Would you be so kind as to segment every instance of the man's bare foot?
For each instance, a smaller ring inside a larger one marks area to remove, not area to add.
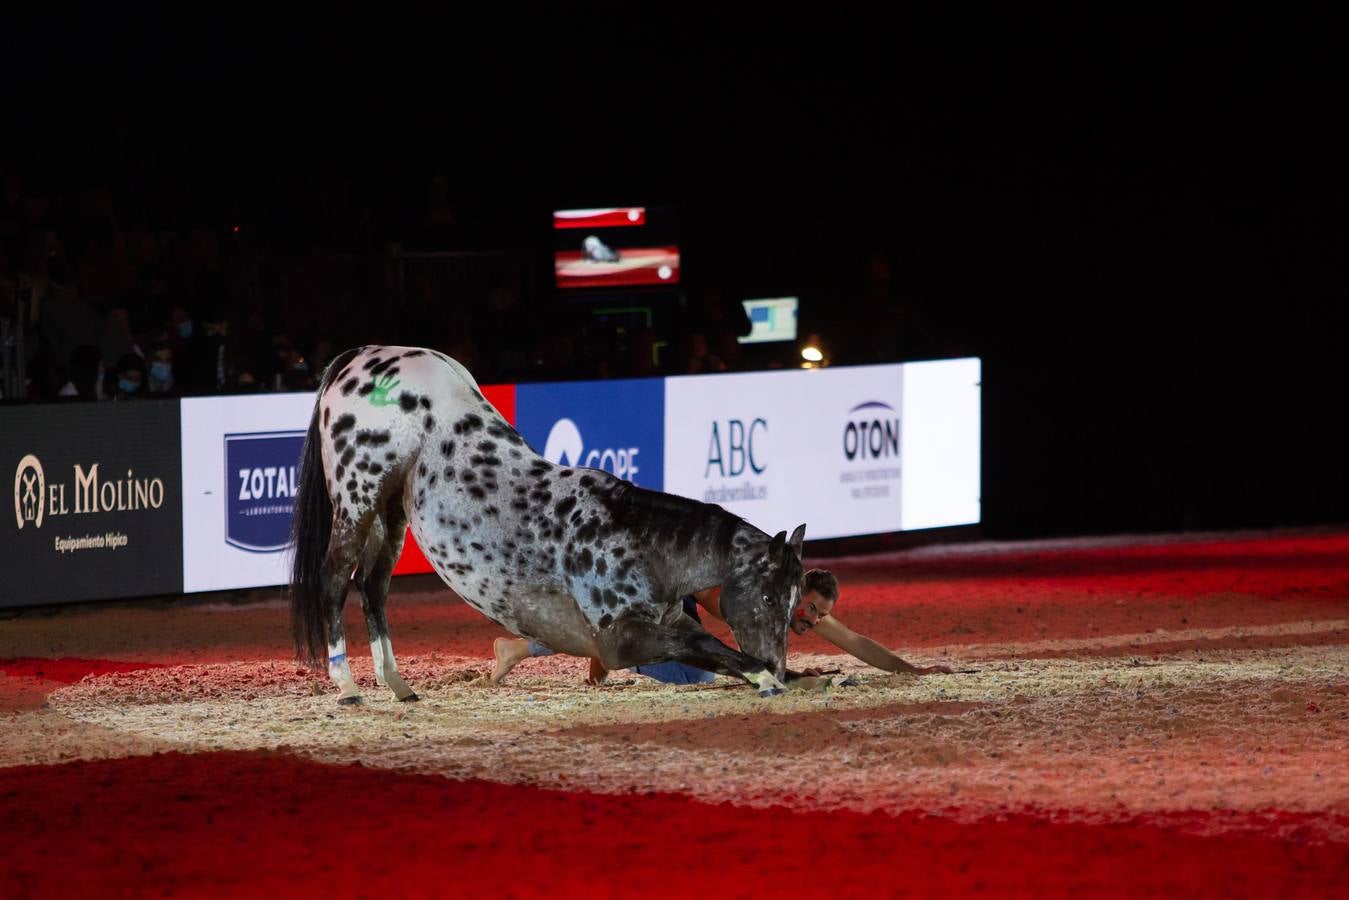
[[[493,647],[495,659],[495,665],[488,682],[492,685],[498,685],[517,664],[530,656],[528,642],[523,639],[501,637],[495,639]]]
[[[938,665],[930,667],[917,668],[914,674],[921,676],[933,674],[954,674],[953,670],[945,666]]]
[[[587,684],[597,686],[603,684],[607,679],[609,672],[598,659],[591,658],[590,663],[589,674],[587,678]]]

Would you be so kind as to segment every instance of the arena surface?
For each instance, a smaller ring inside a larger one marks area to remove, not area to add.
[[[424,578],[398,580],[388,614],[402,670],[423,700],[400,705],[374,684],[357,600],[349,602],[348,635],[366,705],[338,708],[330,684],[290,662],[287,613],[277,591],[29,613],[0,621],[0,828],[0,883],[22,896],[149,894],[233,895],[314,887],[358,894],[672,896],[1028,895],[1346,896],[1349,870],[1349,530],[1314,532],[947,546],[825,561],[842,582],[838,618],[920,664],[946,663],[962,673],[914,680],[866,669],[816,638],[793,639],[791,666],[839,665],[859,683],[765,699],[725,678],[706,686],[670,687],[618,672],[605,687],[585,686],[583,661],[556,657],[527,661],[498,689],[483,685],[497,628]]]

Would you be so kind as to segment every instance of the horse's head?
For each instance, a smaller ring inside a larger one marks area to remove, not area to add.
[[[800,557],[806,525],[801,524],[788,540],[785,530],[773,538],[747,547],[737,560],[729,579],[722,586],[721,611],[743,652],[765,662],[780,682],[785,676],[787,634],[795,606],[800,601],[803,570]]]

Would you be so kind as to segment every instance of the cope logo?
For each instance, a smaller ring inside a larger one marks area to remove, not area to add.
[[[658,378],[607,381],[517,385],[514,423],[521,436],[547,460],[560,466],[598,468],[644,488],[662,490],[664,478],[664,382]]]
[[[602,469],[623,479],[636,483],[636,477],[639,472],[638,457],[641,449],[635,446],[621,447],[592,448],[587,452],[578,426],[570,418],[562,418],[555,423],[549,432],[543,455],[548,461],[570,467],[575,466]]]
[[[30,454],[23,457],[18,466],[15,478],[15,509],[18,528],[23,529],[28,522],[38,529],[42,526],[44,515],[45,475],[41,464],[36,456]]]
[[[299,484],[298,473],[306,431],[284,431],[225,435],[226,527],[226,543],[249,552],[264,553],[279,552],[287,547],[294,506],[294,498]]]

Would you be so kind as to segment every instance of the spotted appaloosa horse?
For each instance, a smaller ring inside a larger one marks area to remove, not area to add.
[[[339,703],[360,702],[347,657],[341,609],[353,581],[361,596],[378,682],[404,701],[417,696],[398,673],[384,611],[390,578],[408,523],[434,569],[469,605],[511,631],[568,654],[598,658],[608,670],[670,660],[743,678],[765,695],[782,691],[788,626],[801,592],[803,524],[790,537],[770,536],[717,506],[639,488],[597,469],[556,467],[536,454],[483,396],[470,373],[448,356],[426,349],[372,346],[339,354],[325,373],[305,443],[293,528],[292,619],[298,655],[315,667],[326,657],[329,674],[340,690]],[[682,613],[681,596],[721,584],[721,609],[744,653],[729,648]]]

